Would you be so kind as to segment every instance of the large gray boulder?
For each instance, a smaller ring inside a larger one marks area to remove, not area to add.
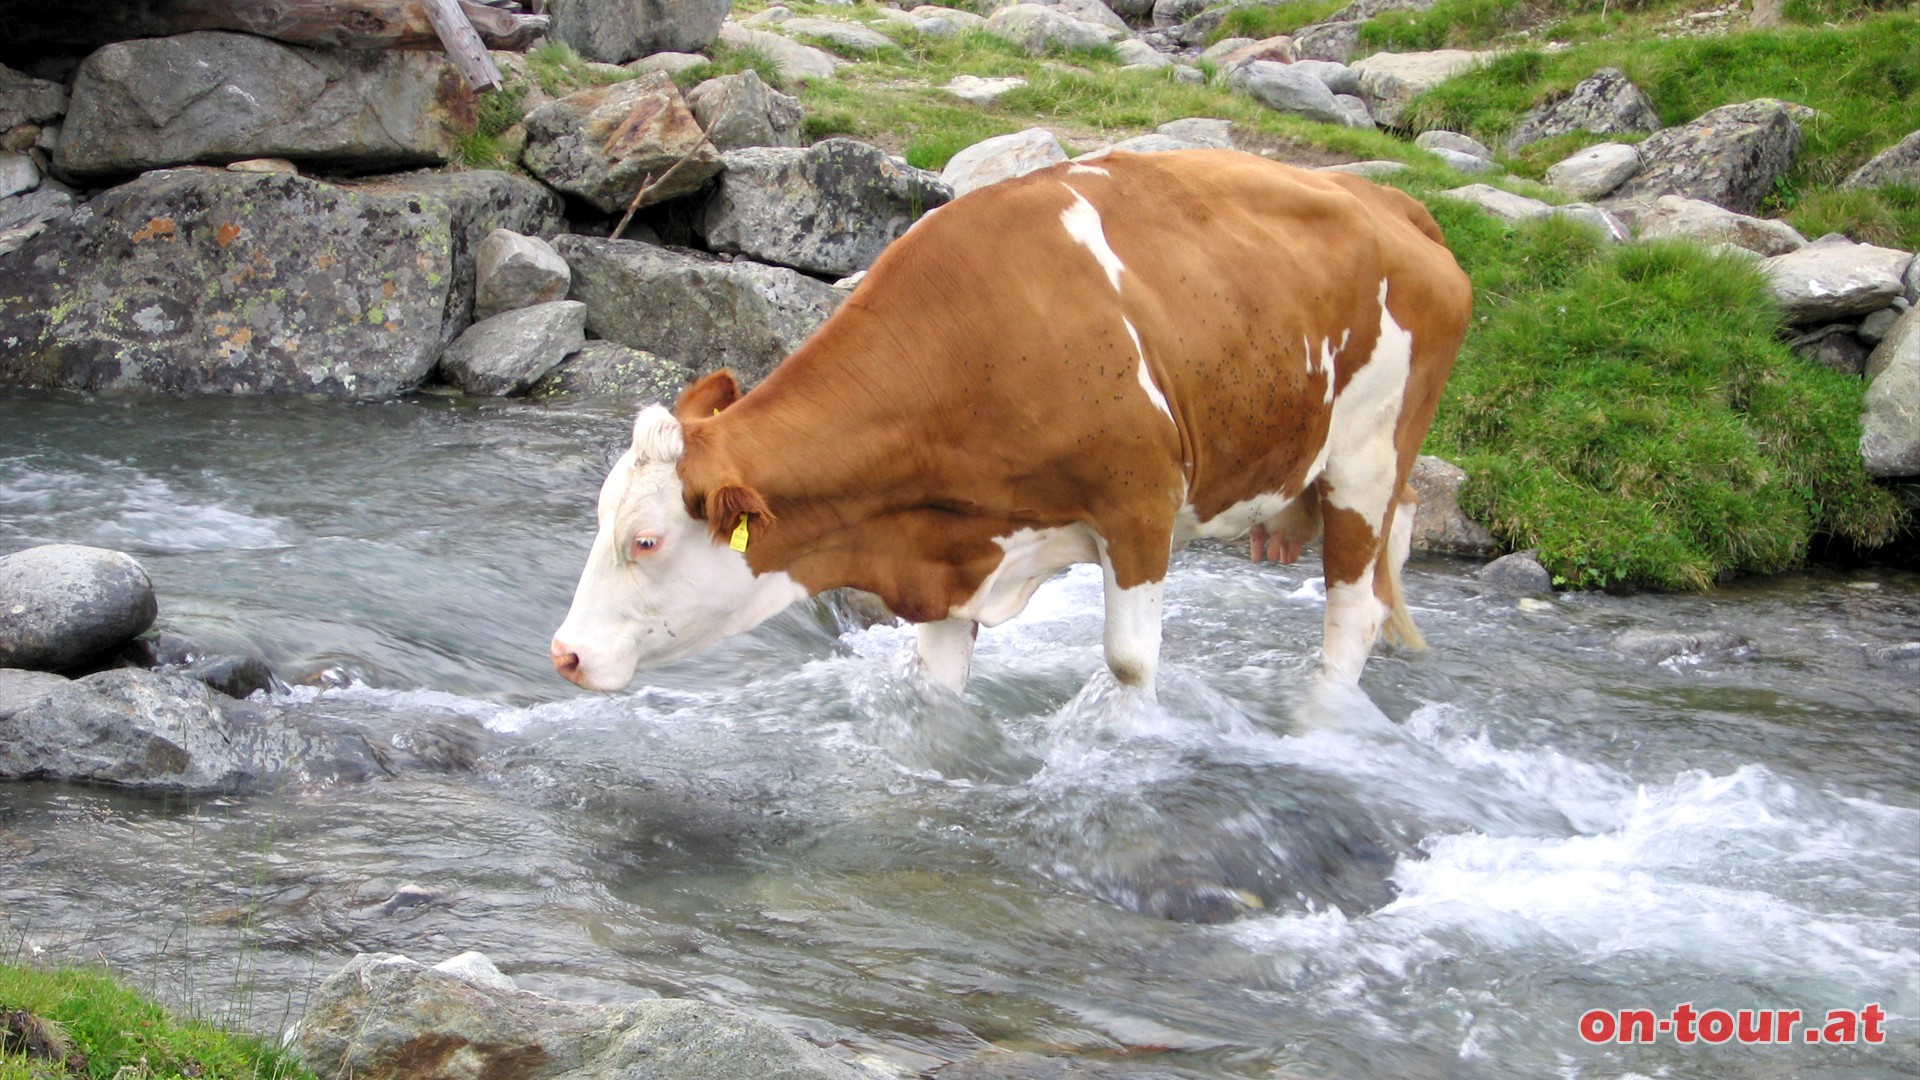
[[[1405,53],[1378,53],[1351,64],[1360,77],[1360,95],[1366,102],[1375,120],[1383,126],[1396,126],[1415,97],[1451,78],[1474,68],[1490,59],[1495,53],[1451,49]]]
[[[693,369],[687,365],[610,341],[588,341],[584,346],[536,382],[529,392],[529,396],[544,399],[558,397],[616,397],[639,403],[671,404],[693,377]]]
[[[1920,308],[1911,308],[1901,316],[1885,339],[1874,350],[1867,361],[1866,374],[1870,381],[1866,394],[1860,450],[1867,473],[1880,477],[1920,477]]]
[[[557,238],[555,246],[573,269],[572,298],[588,304],[588,331],[595,336],[663,357],[697,375],[728,366],[746,383],[754,383],[810,335],[840,303],[842,292],[793,270],[680,249],[658,247],[637,242],[569,235]]]
[[[298,48],[247,34],[209,31],[111,44],[91,54],[75,73],[69,111],[53,157],[57,173],[73,178],[110,177],[163,166],[277,157],[339,169],[380,169],[442,163],[451,155],[457,133],[471,128],[475,97],[439,52],[394,50],[364,52]]]
[[[103,193],[0,261],[0,338],[11,345],[0,357],[0,383],[93,390],[137,386],[178,392],[321,393],[384,398],[419,385],[445,342],[453,277],[453,213],[446,203],[418,194],[359,191],[290,175],[164,169]]]
[[[546,9],[554,21],[549,36],[572,47],[589,60],[618,64],[659,52],[699,52],[714,41],[730,9],[730,0],[548,0]]]
[[[1420,455],[1408,481],[1420,497],[1412,534],[1412,547],[1417,550],[1486,558],[1499,555],[1499,543],[1485,526],[1468,517],[1459,506],[1458,492],[1469,476],[1461,468],[1439,457]]]
[[[639,205],[649,205],[694,192],[722,169],[720,158],[669,76],[663,72],[650,72],[630,81],[584,90],[539,107],[525,118],[528,140],[522,158],[528,169],[549,185],[580,198],[609,214],[623,213],[646,184],[655,184]]]
[[[1662,195],[1649,207],[1619,204],[1618,208],[1635,228],[1641,239],[1688,239],[1707,245],[1729,244],[1765,256],[1784,255],[1806,246],[1806,239],[1788,223],[1738,214],[1709,202],[1672,195]]]
[[[1882,151],[1846,178],[1840,185],[1844,188],[1866,188],[1897,184],[1920,188],[1920,129],[1906,136],[1893,146]]]
[[[0,133],[25,124],[44,124],[65,114],[67,107],[67,91],[61,84],[28,76],[4,65],[0,65]]]
[[[299,716],[292,711],[228,698],[188,675],[118,668],[52,687],[43,683],[14,698],[0,747],[0,779],[48,779],[136,788],[203,792],[253,790],[288,782],[312,784],[369,779],[390,774],[386,757],[359,732]],[[0,685],[0,701],[11,697]]]
[[[778,23],[778,32],[799,37],[818,39],[838,48],[856,53],[889,49],[895,46],[893,39],[875,29],[863,25],[836,19],[810,18],[791,18]]]
[[[482,396],[515,396],[525,394],[535,383],[585,344],[586,305],[576,301],[563,300],[510,310],[473,324],[456,339],[440,359],[440,370],[446,381],[467,393]]]
[[[1292,35],[1296,54],[1298,58],[1346,64],[1358,50],[1360,29],[1364,23],[1354,20],[1330,20],[1298,29]]]
[[[1341,108],[1327,84],[1306,71],[1298,70],[1291,64],[1263,60],[1244,63],[1233,68],[1228,77],[1229,86],[1273,110],[1315,121],[1343,126],[1352,126],[1347,112]]]
[[[483,957],[464,955],[431,969],[403,956],[361,953],[319,987],[291,1035],[291,1047],[320,1076],[510,1077],[514,1080],[584,1080],[601,1077],[669,1080],[874,1080],[874,1075],[837,1060],[824,1050],[744,1014],[694,1000],[661,999],[606,1005],[567,1003],[519,989]]]
[[[1772,294],[1780,304],[1785,323],[1796,326],[1835,322],[1848,317],[1864,315],[1888,306],[1904,289],[1903,276],[1915,258],[1911,253],[1854,242],[1835,234],[1788,253],[1768,258],[1763,264]]]
[[[994,12],[987,20],[986,31],[1010,40],[1029,53],[1039,54],[1055,48],[1088,49],[1111,43],[1126,34],[1109,26],[1084,21],[1056,7],[1032,3],[1016,3]]]
[[[0,668],[29,668],[50,671],[69,669],[113,651],[149,629],[157,614],[157,603],[150,580],[138,562],[124,553],[93,547],[59,544],[34,547],[0,557]]]
[[[1776,180],[1787,172],[1804,139],[1792,107],[1774,99],[1760,99],[1713,109],[1690,123],[1656,132],[1639,145],[1643,168],[1616,192],[1616,197],[1627,198],[1675,194],[1710,202],[1742,214],[1753,214],[1773,190]]]
[[[1057,136],[1045,128],[1031,128],[1023,131],[992,137],[963,149],[951,158],[941,174],[941,180],[950,186],[956,198],[982,187],[1031,172],[1068,159],[1067,155]]]
[[[830,138],[806,148],[751,147],[726,153],[724,172],[697,225],[710,249],[819,274],[843,276],[865,268],[924,213],[951,200],[954,190],[934,175],[895,161],[879,148],[847,138]]]
[[[1519,118],[1506,144],[1509,154],[1530,143],[1561,135],[1583,132],[1605,135],[1619,135],[1657,132],[1662,126],[1650,99],[1617,69],[1609,67],[1600,69],[1574,87],[1567,95],[1530,110]]]
[[[475,250],[475,289],[474,314],[477,319],[485,319],[503,312],[564,299],[571,284],[570,270],[565,262],[546,240],[497,227],[485,237]]]
[[[831,78],[838,67],[846,62],[824,50],[795,41],[777,33],[729,23],[722,27],[718,40],[729,48],[759,52],[772,60],[782,81],[787,83]]]
[[[705,80],[686,94],[687,103],[714,146],[722,152],[756,146],[795,147],[802,145],[802,110],[798,98],[767,86],[755,70],[749,70]]]

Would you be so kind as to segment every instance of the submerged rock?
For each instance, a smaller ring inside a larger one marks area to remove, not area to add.
[[[158,612],[152,584],[141,565],[125,553],[94,547],[60,544],[35,547],[0,557],[0,668],[28,668],[49,671],[65,670],[112,652],[150,628]]]
[[[741,1013],[689,999],[660,999],[612,1005],[576,1005],[518,989],[489,962],[470,953],[431,969],[403,956],[361,953],[319,987],[289,1041],[305,1063],[322,1076],[485,1076],[534,1080],[612,1076],[682,1080],[737,1080],[748,1076],[790,1080],[873,1080],[873,1075],[837,1060],[821,1049]]]
[[[1547,594],[1553,591],[1553,577],[1538,560],[1533,551],[1522,551],[1503,556],[1481,568],[1474,576],[1488,585],[1500,591],[1519,594]]]
[[[1611,644],[1614,651],[1629,658],[1655,663],[1681,659],[1692,660],[1723,659],[1750,651],[1749,643],[1738,635],[1728,631],[1714,630],[1691,633],[1682,631],[1633,628],[1616,635]]]

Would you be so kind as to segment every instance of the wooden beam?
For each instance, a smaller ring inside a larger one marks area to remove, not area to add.
[[[419,0],[153,0],[137,4],[119,0],[64,0],[58,3],[22,3],[0,0],[0,52],[29,55],[50,48],[89,50],[114,41],[176,34],[200,30],[223,30],[251,33],[296,45],[364,49],[439,49],[446,46]],[[452,0],[488,48],[520,52],[548,30],[551,18],[493,8],[473,0]]]
[[[420,0],[424,13],[434,28],[452,65],[461,73],[473,91],[480,92],[499,88],[504,81],[479,34],[456,0]]]

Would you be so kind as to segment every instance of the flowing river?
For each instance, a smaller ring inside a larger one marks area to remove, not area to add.
[[[1429,654],[1376,653],[1363,684],[1372,701],[1299,708],[1314,667],[1323,599],[1315,561],[1275,569],[1216,546],[1181,553],[1169,583],[1160,704],[1115,690],[1100,662],[1100,577],[1083,567],[1048,583],[1018,620],[984,632],[965,701],[922,690],[906,673],[911,633],[815,602],[615,695],[584,694],[553,676],[545,656],[592,536],[594,493],[630,422],[624,408],[418,400],[388,404],[0,395],[0,552],[55,541],[133,552],[155,580],[163,628],[266,660],[290,686],[276,701],[382,733],[433,725],[472,758],[471,767],[377,782],[188,800],[44,783],[0,784],[0,955],[103,962],[181,1008],[268,1033],[290,1023],[315,985],[357,951],[402,952],[429,963],[478,948],[530,990],[604,1002],[657,992],[727,1003],[906,1076],[997,1048],[1060,1057],[1113,1077],[1868,1077],[1920,1075],[1920,647],[1920,574],[1889,570],[1831,571],[1734,585],[1705,596],[1500,595],[1453,563],[1415,561],[1407,585]],[[1591,1010],[1647,1009],[1664,1018],[1684,1002],[1708,1010],[1799,1010],[1809,1019],[1788,1044],[1584,1042],[1579,1021]],[[1623,653],[1618,635],[1634,629],[1739,637],[1739,646],[1662,660]],[[1884,1043],[1806,1043],[1803,1029],[1873,1003],[1886,1013]]]

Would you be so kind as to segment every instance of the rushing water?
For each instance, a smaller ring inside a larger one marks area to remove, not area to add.
[[[1524,602],[1485,590],[1455,564],[1414,565],[1408,591],[1432,652],[1374,656],[1363,684],[1384,715],[1359,702],[1300,703],[1313,668],[1322,599],[1315,565],[1260,567],[1219,548],[1183,552],[1169,581],[1161,704],[1116,690],[1100,665],[1099,575],[1080,568],[1047,585],[1014,623],[984,632],[965,701],[926,691],[907,676],[908,630],[843,622],[826,604],[794,609],[752,634],[607,696],[581,694],[552,675],[544,655],[592,535],[592,496],[627,423],[612,407],[0,396],[0,552],[57,540],[136,553],[157,584],[163,627],[266,660],[292,685],[280,703],[388,731],[426,721],[470,729],[483,757],[473,770],[363,785],[172,800],[35,782],[0,785],[0,948],[106,963],[178,1004],[269,1032],[288,1022],[313,985],[358,950],[400,951],[430,962],[477,947],[527,987],[578,1000],[622,1000],[650,991],[722,1001],[906,1074],[998,1047],[1089,1061],[1120,1077],[1913,1076],[1920,1068],[1920,662],[1885,649],[1920,637],[1920,576],[1888,571],[1805,575],[1680,598],[1573,595]],[[1577,1022],[1591,1008],[1667,1011],[1684,1002],[1698,1010],[1884,1008],[1888,1038],[1880,1046],[1586,1045]],[[1632,660],[1612,645],[1629,628],[1734,631],[1747,646],[1694,662]]]

